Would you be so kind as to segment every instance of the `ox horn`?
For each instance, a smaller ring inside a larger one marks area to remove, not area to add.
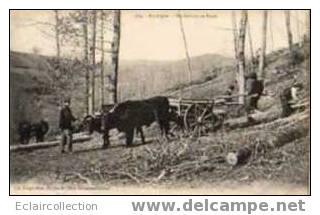
[[[115,104],[109,111],[109,113],[113,113],[118,106],[118,104]]]

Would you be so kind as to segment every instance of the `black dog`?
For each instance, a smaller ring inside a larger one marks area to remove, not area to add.
[[[20,142],[22,144],[28,144],[31,138],[34,137],[36,138],[36,142],[40,142],[44,141],[44,137],[46,133],[47,133],[49,129],[49,125],[47,121],[41,120],[40,122],[36,123],[31,123],[28,121],[23,121],[19,123],[18,130]]]

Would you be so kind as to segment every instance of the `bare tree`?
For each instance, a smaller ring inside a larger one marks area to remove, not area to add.
[[[92,12],[92,44],[90,48],[91,54],[91,65],[92,63],[90,74],[89,97],[90,95],[89,100],[89,113],[92,114],[95,110],[95,80],[96,62],[96,34],[97,16],[97,12],[98,11],[94,10]]]
[[[83,49],[84,57],[85,75],[85,97],[86,95],[85,101],[86,99],[85,104],[86,114],[90,114],[89,105],[90,107],[90,102],[89,97],[90,99],[89,90],[90,80],[88,64],[89,64],[88,43],[88,11],[86,10],[84,10],[83,15],[83,23],[82,21],[83,33],[84,44]]]
[[[55,31],[56,47],[56,56],[59,64],[61,55],[60,36],[60,23],[59,12],[58,10],[54,10],[55,16]]]
[[[239,98],[239,102],[240,104],[244,104],[245,84],[245,76],[244,78],[245,72],[245,43],[246,29],[248,17],[248,14],[246,10],[243,10],[241,13],[241,17],[239,30],[238,47],[238,55],[237,53],[238,59],[238,80],[239,94],[240,94]]]
[[[268,12],[266,9],[263,13],[263,17],[262,34],[261,49],[259,63],[259,79],[262,80],[265,78],[265,69],[264,71],[265,65],[265,61],[266,45],[267,27]]]
[[[101,10],[100,13],[100,39],[101,45],[101,61],[100,78],[100,103],[102,107],[104,104],[105,91],[104,76],[105,76],[104,73],[104,23],[105,15],[103,10]]]
[[[114,33],[112,45],[112,63],[114,71],[114,73],[112,81],[113,87],[112,91],[113,103],[117,103],[118,102],[117,91],[118,85],[119,59],[120,45],[121,31],[120,27],[121,23],[121,12],[120,10],[116,10],[115,12],[114,10],[114,16],[113,25]]]
[[[305,18],[305,41],[310,42],[310,12],[308,11],[306,11]],[[308,48],[309,50],[309,47]]]
[[[289,49],[291,60],[293,60],[293,49],[292,34],[291,27],[290,16],[290,12],[291,11],[287,10],[283,13],[285,13],[285,20],[287,35],[288,39],[288,43]]]
[[[254,50],[253,46],[251,33],[251,29],[249,19],[248,17],[247,25],[248,37],[250,52],[251,63],[250,63],[253,70],[253,64],[252,66],[253,62],[254,54],[253,48]]]
[[[189,52],[188,45],[186,38],[183,22],[182,18],[182,14],[179,14],[180,31],[181,31],[182,36],[184,44],[186,58],[187,62],[188,70],[188,80],[190,84],[192,81],[192,72],[191,61]]]
[[[302,39],[301,37],[300,26],[299,11],[295,11],[296,28],[297,37],[297,41],[300,46],[302,43]]]
[[[310,95],[310,92],[310,56],[310,11],[306,11],[305,20],[305,27],[304,44],[304,54],[306,58],[306,72],[307,90]]]
[[[238,55],[237,57],[238,53],[238,30],[237,26],[236,19],[235,11],[233,10],[231,11],[232,25],[233,28],[234,42],[235,58],[238,59]]]

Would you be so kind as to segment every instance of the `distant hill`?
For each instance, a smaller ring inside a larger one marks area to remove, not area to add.
[[[186,60],[170,61],[147,61],[142,60],[138,61],[121,61],[119,79],[121,91],[128,92],[124,95],[120,96],[124,100],[131,98],[137,98],[146,97],[164,92],[171,88],[174,88],[180,85],[189,85],[189,74]],[[191,58],[192,78],[192,83],[208,80],[216,76],[217,72],[223,68],[232,66],[234,63],[233,59],[214,54],[208,54]]]

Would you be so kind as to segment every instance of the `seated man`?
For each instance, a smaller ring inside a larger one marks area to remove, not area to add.
[[[285,89],[281,92],[280,97],[281,104],[282,108],[282,117],[287,117],[291,115],[294,111],[293,107],[292,109],[292,104],[299,100],[298,96],[298,92],[303,88],[302,84],[295,82],[292,86]]]
[[[229,85],[228,90],[227,88],[226,95],[228,96],[232,96],[233,92],[234,94],[235,89],[234,85]],[[233,100],[233,98],[229,97],[224,100],[227,102],[232,102]]]

